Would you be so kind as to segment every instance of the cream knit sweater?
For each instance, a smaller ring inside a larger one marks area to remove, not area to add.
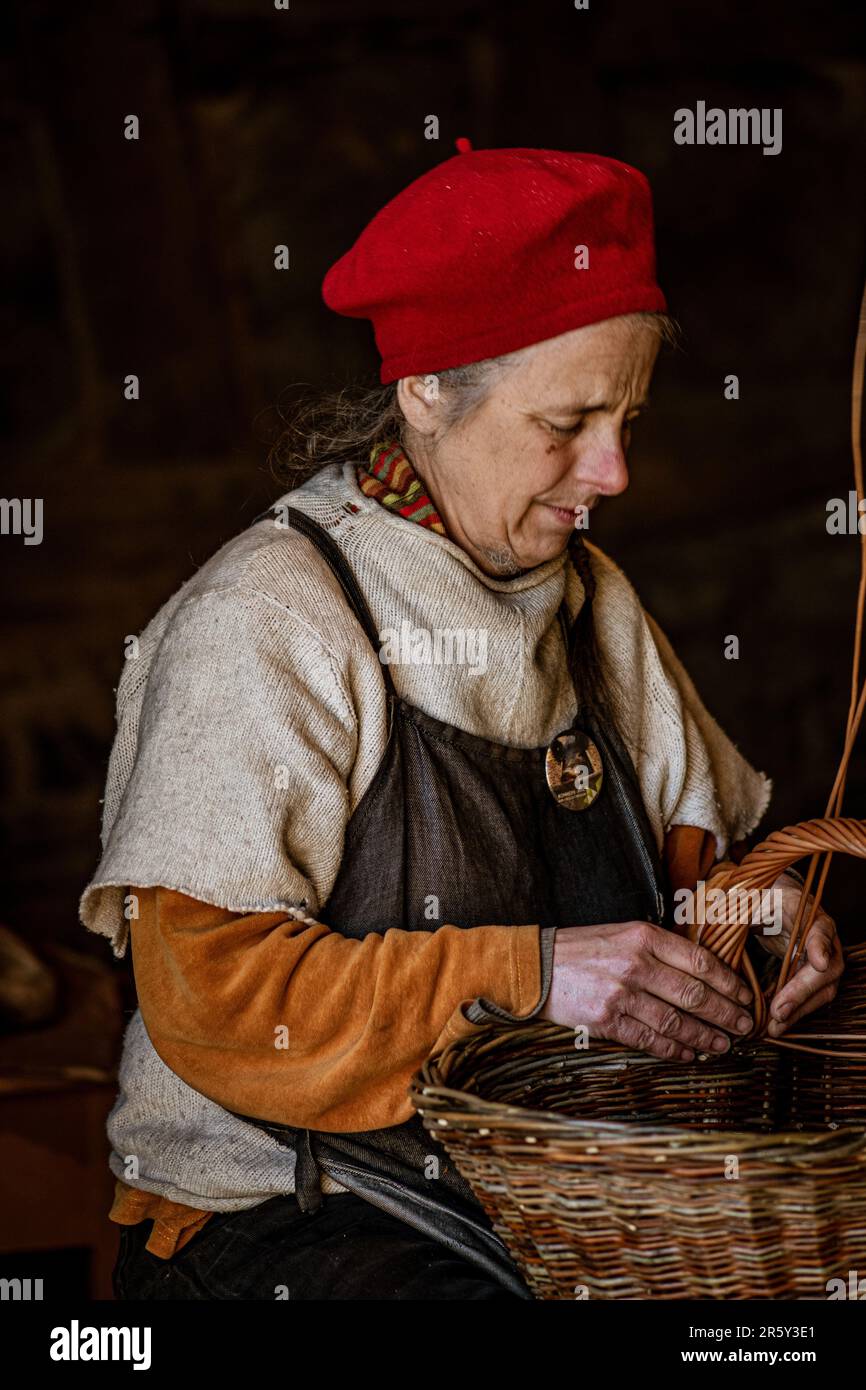
[[[326,563],[306,538],[267,519],[231,539],[170,598],[145,629],[123,670],[117,692],[117,731],[109,762],[102,827],[103,856],[80,901],[82,923],[110,939],[116,955],[123,956],[129,938],[123,898],[128,885],[168,887],[232,911],[282,910],[314,918],[331,892],[340,865],[346,825],[376,771],[385,747],[386,701],[381,666]],[[320,522],[340,545],[363,591],[378,629],[468,630],[486,639],[486,671],[455,664],[394,664],[390,669],[400,695],[430,715],[490,740],[523,747],[541,746],[573,718],[573,698],[556,611],[564,595],[573,614],[583,602],[583,587],[564,554],[514,579],[491,579],[454,543],[383,508],[360,491],[352,462],[331,466],[282,500]],[[595,617],[600,648],[618,673],[624,703],[615,711],[636,769],[660,853],[669,826],[686,823],[714,832],[718,858],[759,823],[768,805],[772,783],[748,764],[704,707],[680,662],[623,573],[597,546],[588,543],[596,578]],[[248,1128],[174,1076],[155,1054],[137,1014],[127,1033],[120,1098],[113,1114],[114,1172],[125,1177],[120,1155],[150,1151],[151,1170],[137,1184],[204,1208],[245,1205],[291,1187],[285,1156],[263,1132],[258,1156],[245,1154],[214,1166],[214,1156],[246,1135]],[[207,1163],[189,1160],[196,1143]]]

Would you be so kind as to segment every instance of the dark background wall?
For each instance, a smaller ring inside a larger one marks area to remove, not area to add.
[[[2,174],[5,214],[0,222],[5,497],[43,497],[46,533],[40,547],[0,536],[4,566],[0,762],[4,856],[0,918],[38,940],[46,935],[85,946],[76,901],[97,860],[99,813],[123,645],[188,574],[273,497],[264,442],[280,392],[291,383],[333,384],[377,372],[370,327],[333,316],[320,301],[320,279],[381,204],[469,136],[475,147],[524,146],[603,152],[644,169],[655,194],[660,280],[686,335],[684,351],[661,359],[650,417],[636,429],[630,490],[601,511],[594,537],[623,567],[673,642],[709,708],[748,758],[776,780],[766,830],[825,812],[848,708],[858,540],[825,534],[825,502],[851,488],[849,401],[853,342],[866,259],[866,77],[859,5],[623,3],[502,3],[293,0],[287,13],[262,0],[130,0],[125,5],[8,0],[2,11]],[[783,150],[675,145],[673,111],[697,104],[783,108]],[[863,880],[859,865],[836,861],[826,901],[856,936]],[[866,814],[866,769],[859,755],[849,775],[846,812]],[[133,112],[142,122],[138,143],[123,139],[123,118]],[[125,374],[141,376],[142,400],[123,400]],[[723,399],[725,374],[739,374],[741,400]],[[290,271],[273,269],[275,244],[290,246]],[[741,660],[723,659],[727,634],[740,636]],[[440,117],[439,142],[423,138],[428,115]]]

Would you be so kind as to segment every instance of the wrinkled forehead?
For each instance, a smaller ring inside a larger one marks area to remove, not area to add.
[[[519,365],[506,381],[512,395],[524,398],[536,397],[547,405],[554,404],[562,411],[577,408],[605,408],[627,399],[636,404],[645,399],[660,344],[659,336],[648,325],[611,319],[538,343],[527,349]]]

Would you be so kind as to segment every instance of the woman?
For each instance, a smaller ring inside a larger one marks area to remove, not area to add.
[[[600,156],[533,150],[473,151],[461,140],[458,154],[418,179],[383,208],[324,280],[325,301],[339,313],[373,319],[384,387],[340,430],[340,412],[304,432],[308,478],[203,566],[147,626],[118,686],[118,727],[106,787],[102,861],[82,900],[82,920],[124,953],[129,922],[140,1007],[125,1036],[120,1094],[109,1123],[122,1242],[115,1283],[120,1298],[528,1298],[530,1293],[467,1184],[413,1113],[406,1086],[418,1066],[440,1046],[490,1023],[544,1018],[672,1060],[718,1048],[751,1027],[747,990],[729,969],[670,927],[673,891],[694,886],[716,860],[740,854],[767,807],[771,783],[747,764],[708,713],[672,649],[617,565],[581,534],[598,501],[624,491],[630,421],[645,404],[660,343],[672,331],[655,277],[650,189],[637,170]],[[842,964],[833,922],[820,916],[805,961],[773,1006],[776,1033],[833,996]],[[787,926],[800,894],[796,877],[781,876]]]

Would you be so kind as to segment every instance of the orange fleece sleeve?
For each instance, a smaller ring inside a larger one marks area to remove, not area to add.
[[[673,825],[665,835],[663,857],[672,891],[683,888],[694,889],[698,881],[705,878],[714,865],[717,846],[714,834],[702,828],[685,825]],[[750,848],[749,840],[743,839],[731,844],[725,864],[732,862],[738,864]]]
[[[713,833],[704,829],[687,825],[673,825],[665,835],[663,856],[671,889],[675,892],[682,889],[694,890],[698,881],[704,878],[715,861],[716,841]]]
[[[479,997],[521,1019],[542,1005],[542,958],[539,925],[458,927],[447,924],[432,932],[392,929],[355,940],[310,919],[298,920],[284,912],[233,913],[163,887],[129,889],[138,899],[138,918],[132,921],[132,951],[141,1013],[153,1046],[164,1062],[189,1085],[222,1106],[245,1115],[298,1127],[337,1132],[362,1131],[403,1122],[415,1113],[406,1091],[412,1075],[429,1055],[450,1040],[478,1030],[462,1009]]]

